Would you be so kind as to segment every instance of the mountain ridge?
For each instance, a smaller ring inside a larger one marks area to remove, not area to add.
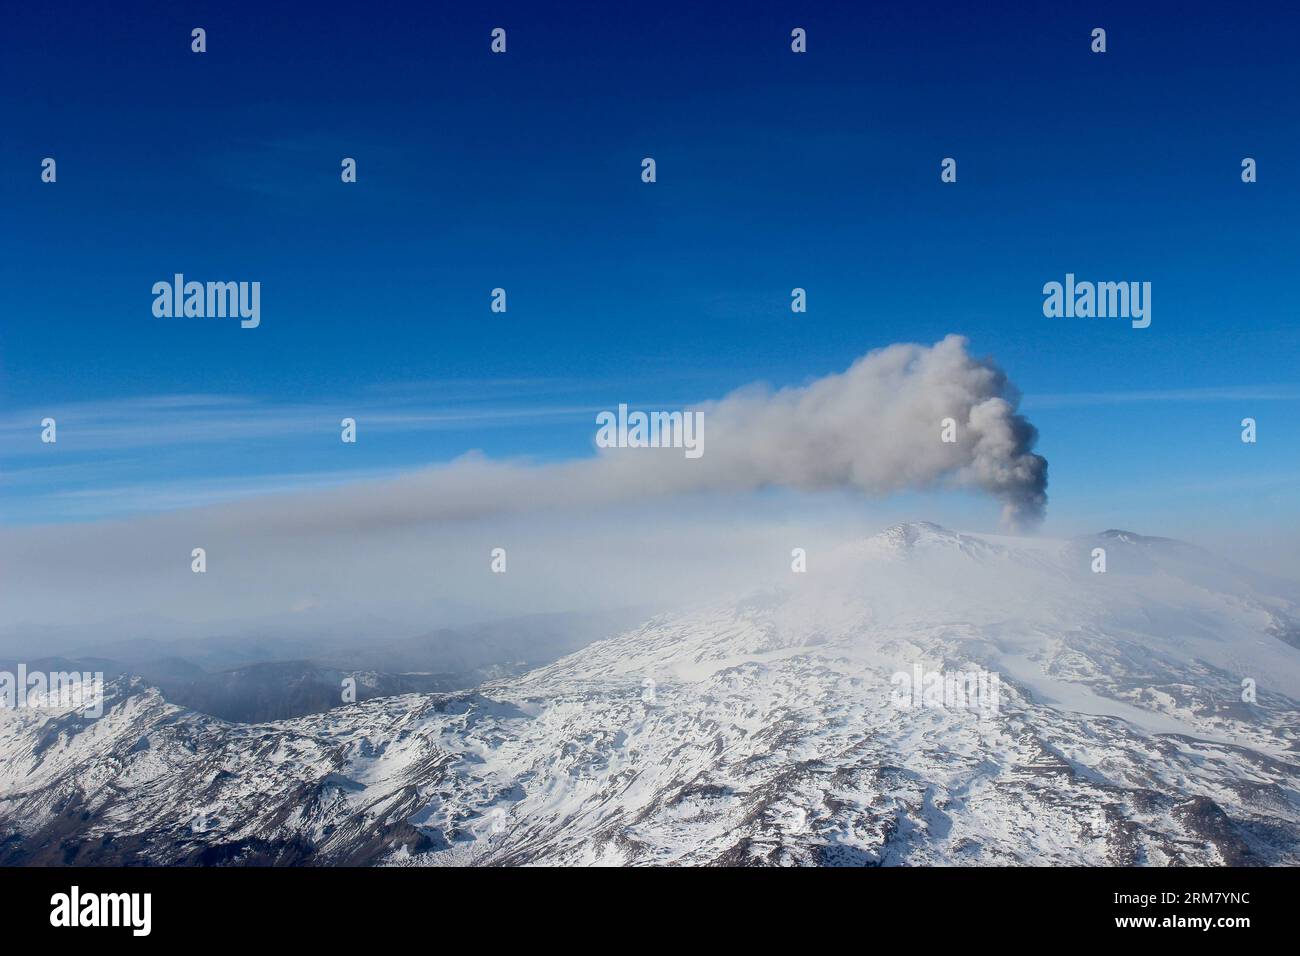
[[[1244,596],[1169,572],[1092,574],[1079,547],[1032,539],[989,540],[927,525],[885,535],[908,545],[903,553],[851,546],[738,600],[661,615],[525,673],[457,692],[386,697],[269,724],[232,724],[173,706],[139,682],[115,685],[103,719],[20,711],[0,715],[0,862],[446,865],[449,864],[954,864],[1293,865],[1300,861],[1300,652],[1268,631],[1272,614],[1292,615],[1296,608],[1265,588]],[[998,707],[902,706],[895,682],[918,670],[923,673],[1000,675]],[[1259,683],[1255,703],[1242,701],[1242,678]]]

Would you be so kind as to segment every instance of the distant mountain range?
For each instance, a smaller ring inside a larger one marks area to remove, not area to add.
[[[137,678],[160,691],[168,702],[234,722],[267,722],[317,713],[342,704],[344,679],[355,680],[355,701],[415,692],[446,692],[474,687],[485,681],[519,674],[558,658],[639,620],[635,610],[594,613],[540,614],[392,639],[350,638],[336,634],[276,640],[271,634],[160,641],[153,639],[121,640],[95,646],[93,653],[21,659],[29,670],[100,672],[107,677]],[[0,657],[0,669],[15,670],[20,659]]]

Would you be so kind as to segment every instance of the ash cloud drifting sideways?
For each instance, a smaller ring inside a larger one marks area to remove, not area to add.
[[[1003,503],[1004,522],[1016,528],[1034,525],[1042,518],[1046,502],[1047,461],[1032,451],[1038,433],[1016,410],[1018,395],[1004,373],[991,361],[970,356],[965,338],[951,335],[934,345],[899,344],[868,353],[846,370],[801,386],[772,390],[754,385],[694,408],[703,413],[704,455],[687,459],[678,448],[603,449],[593,458],[554,464],[492,462],[474,455],[390,481],[369,483],[303,497],[230,506],[232,519],[242,518],[261,529],[291,532],[396,527],[413,523],[472,519],[504,514],[606,506],[698,492],[740,493],[778,486],[802,491],[853,490],[873,497],[946,485],[981,490]],[[942,422],[949,417],[956,422],[956,442],[940,441]]]
[[[695,408],[703,414],[703,456],[688,459],[681,448],[610,448],[586,458],[543,464],[470,456],[387,480],[361,480],[327,490],[305,489],[118,520],[0,527],[0,649],[8,636],[46,646],[47,624],[81,635],[137,637],[154,624],[139,615],[168,619],[154,630],[171,635],[176,621],[270,633],[291,616],[334,622],[372,616],[413,628],[455,612],[468,620],[494,614],[640,605],[652,594],[677,602],[704,598],[787,568],[791,545],[815,549],[835,545],[846,526],[875,509],[852,499],[955,486],[979,490],[1001,502],[1011,523],[1030,524],[1043,514],[1047,463],[1031,451],[1036,431],[1015,412],[1016,392],[992,362],[971,358],[964,339],[951,336],[932,346],[899,344],[865,355],[845,371],[779,391],[753,386]],[[782,495],[755,511],[744,495],[765,488],[828,493],[823,501],[841,517],[826,522],[811,502],[797,503]],[[487,574],[489,548],[509,546],[510,576]],[[208,574],[191,573],[191,550],[205,548]],[[944,418],[956,420],[956,443],[939,440]]]
[[[1046,504],[1047,461],[1032,452],[1038,433],[1015,409],[1019,397],[1002,371],[990,361],[972,358],[963,337],[951,335],[930,347],[903,343],[868,353],[843,373],[830,375],[802,387],[776,390],[745,389],[703,408],[710,433],[709,453],[695,481],[705,488],[783,486],[802,490],[851,489],[875,496],[928,487],[946,481],[984,491],[1004,503],[1004,520],[1019,527],[1040,521]],[[941,442],[941,422],[949,417],[956,422],[955,442]]]

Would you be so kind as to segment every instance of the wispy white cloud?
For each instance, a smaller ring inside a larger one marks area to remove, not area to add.
[[[310,435],[314,431],[336,431],[341,417],[353,417],[370,429],[396,433],[494,427],[592,416],[597,406],[540,402],[497,404],[485,401],[439,405],[417,404],[410,399],[388,400],[374,396],[312,404],[270,402],[247,397],[162,395],[146,397],[32,407],[0,416],[0,457],[39,453],[40,422],[47,417],[56,419],[61,448],[79,451],[174,446]]]
[[[59,502],[58,514],[65,520],[112,518],[141,514],[198,508],[249,498],[256,498],[334,488],[357,482],[391,480],[401,473],[400,469],[359,468],[334,471],[276,473],[252,476],[232,476],[207,480],[181,479],[164,482],[99,485],[57,491],[51,496]]]
[[[1283,385],[1279,386],[1231,386],[1204,388],[1094,392],[1025,394],[1022,404],[1026,410],[1051,408],[1165,402],[1180,403],[1245,401],[1300,401],[1300,387]]]

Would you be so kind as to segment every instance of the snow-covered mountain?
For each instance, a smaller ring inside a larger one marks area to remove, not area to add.
[[[907,524],[829,553],[808,553],[806,571],[735,600],[658,618],[536,670],[461,693],[389,697],[273,724],[233,724],[176,707],[139,682],[116,682],[99,720],[70,711],[0,711],[0,862],[523,864],[1300,864],[1300,594],[1286,582],[1268,581],[1184,543],[1115,531],[1068,541],[959,534],[930,524]],[[995,708],[904,693],[898,674],[997,676]]]

